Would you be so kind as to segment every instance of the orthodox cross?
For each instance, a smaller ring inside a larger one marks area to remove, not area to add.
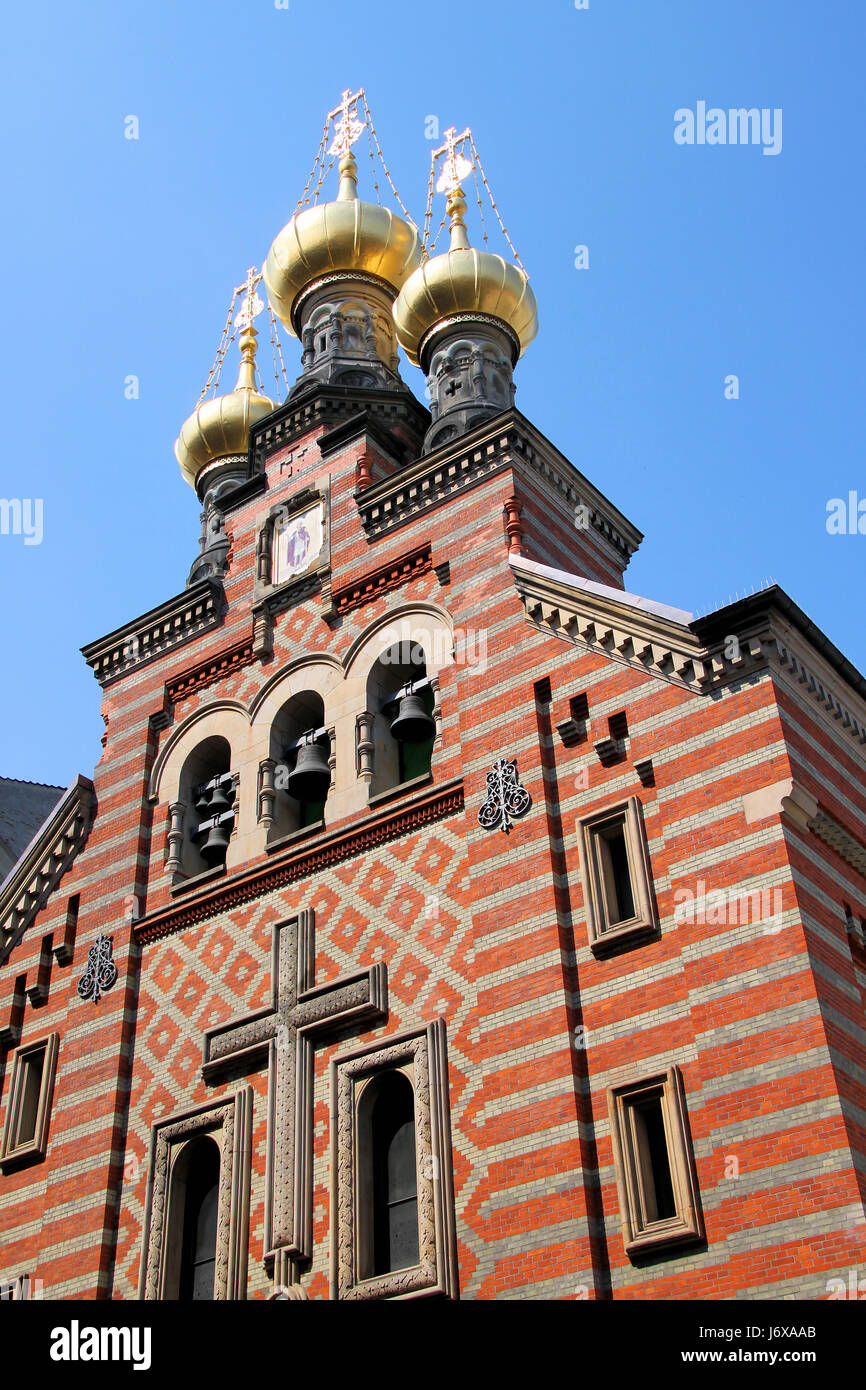
[[[274,1258],[274,1284],[292,1282],[288,1263],[312,1256],[312,1165],[314,1053],[317,1043],[350,1027],[384,1022],[387,1017],[387,972],[384,962],[324,984],[315,985],[315,931],[313,911],[306,910],[273,928],[270,1006],[206,1030],[201,1074],[207,1083],[229,1070],[246,1069],[267,1056],[269,1072],[267,1186],[265,1233],[265,1259]]]
[[[252,325],[253,319],[259,315],[264,309],[264,303],[254,289],[261,277],[257,272],[255,266],[248,269],[245,285],[236,287],[235,294],[239,293],[245,288],[246,292],[239,311],[234,320],[234,326],[249,329]]]
[[[352,96],[350,89],[346,89],[342,95],[341,104],[329,113],[329,120],[337,116],[341,117],[335,127],[335,136],[328,154],[346,156],[363,131],[365,125],[357,119],[357,110],[353,113],[352,109],[363,94],[362,88]]]
[[[456,127],[451,126],[445,133],[445,144],[431,154],[433,162],[445,155],[445,159],[441,175],[437,184],[437,192],[450,194],[460,186],[463,179],[473,170],[474,165],[461,154],[457,153],[457,146],[471,137],[471,129],[467,128],[461,135],[457,136]]]

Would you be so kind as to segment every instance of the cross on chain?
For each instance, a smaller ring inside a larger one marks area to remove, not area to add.
[[[363,93],[363,89],[359,89],[353,96],[350,89],[346,89],[342,95],[341,104],[328,114],[330,120],[339,114],[340,119],[335,126],[335,136],[328,154],[344,156],[349,153],[352,145],[358,140],[364,129],[364,124],[357,119],[357,111],[353,117],[351,108],[356,105]]]
[[[275,1257],[275,1282],[281,1282],[287,1261],[306,1259],[312,1256],[312,1164],[314,1051],[318,1042],[356,1025],[383,1022],[387,1019],[387,970],[384,962],[320,986],[315,984],[315,928],[313,911],[306,910],[274,927],[272,949],[272,997],[270,1006],[206,1030],[204,1038],[202,1076],[207,1083],[229,1070],[247,1069],[267,1056],[269,1073],[267,1188],[265,1258]]]
[[[445,143],[437,150],[433,152],[432,158],[434,162],[445,154],[442,171],[437,186],[437,191],[441,193],[452,193],[459,187],[462,181],[473,169],[473,164],[457,151],[457,145],[472,137],[469,126],[461,135],[457,136],[456,127],[451,126],[445,133]]]
[[[258,275],[255,266],[248,269],[245,285],[236,287],[235,294],[239,293],[245,288],[246,292],[239,311],[234,320],[235,327],[250,328],[254,319],[263,311],[264,306],[262,301],[255,291],[255,287],[261,277]]]

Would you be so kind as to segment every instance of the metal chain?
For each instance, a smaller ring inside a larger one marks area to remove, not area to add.
[[[520,269],[526,274],[525,268],[514,246],[503,222],[488,182],[484,168],[473,139],[470,134],[470,145],[475,160],[493,209],[496,215],[501,230],[510,248],[516,262]]]
[[[478,180],[477,167],[473,167],[473,173],[482,227],[484,245],[486,249],[489,249],[489,239],[486,227],[486,223],[481,195]]]
[[[428,254],[432,256],[440,235],[448,220],[447,210],[440,223],[435,236],[429,250]]]
[[[366,126],[369,154],[371,165],[373,184],[375,191],[378,205],[381,206],[381,199],[378,181],[377,182],[375,157],[373,151],[373,144],[369,125]]]
[[[301,197],[295,209],[295,215],[309,200],[309,189],[317,170],[324,159],[324,155],[330,124],[330,115],[325,122],[321,140],[314,164],[309,175]],[[321,178],[316,191],[316,196],[321,186]]]
[[[417,224],[400,197],[383,156],[364,89],[362,87],[360,95],[363,99],[366,119],[369,130],[375,143],[376,151],[391,189],[407,221],[418,231]]]
[[[218,386],[224,359],[232,338],[228,337],[232,322],[234,308],[237,297],[237,290],[232,296],[225,324],[221,336],[216,355],[207,379],[196,404],[196,410],[205,398],[213,382],[214,394]]]
[[[429,243],[434,197],[435,175],[435,160],[431,152],[430,171],[428,181],[427,199],[425,209],[422,242],[422,253],[426,259],[430,254]]]
[[[275,345],[287,393],[289,389],[289,383],[282,354],[281,343],[275,315],[269,303],[268,308],[271,326],[271,337],[272,345]],[[275,380],[279,390],[279,384],[275,374]]]

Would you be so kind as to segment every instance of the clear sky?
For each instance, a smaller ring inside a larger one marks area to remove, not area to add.
[[[419,221],[424,216],[431,123],[471,125],[495,194],[539,300],[541,330],[517,371],[517,405],[647,536],[626,577],[630,589],[702,613],[774,578],[862,671],[866,666],[861,594],[866,535],[828,535],[827,501],[866,491],[863,461],[863,64],[866,6],[851,0],[592,0],[579,11],[572,0],[442,0],[435,5],[349,0],[157,0],[43,2],[5,7],[1,84],[4,198],[0,245],[8,296],[1,366],[8,422],[0,467],[0,498],[42,499],[42,543],[0,534],[4,679],[0,688],[0,774],[65,784],[100,756],[100,689],[77,649],[182,590],[197,545],[199,505],[175,463],[172,443],[205,382],[233,290],[291,214],[316,153],[324,117],[346,86],[366,88],[384,152],[401,195]],[[768,156],[760,145],[676,143],[675,112],[706,107],[782,109],[782,150]],[[298,373],[298,345],[285,335],[290,380]],[[139,399],[125,399],[124,380],[139,377]],[[124,138],[127,116],[138,117],[139,139]],[[725,399],[728,376],[739,377],[739,399]],[[575,268],[577,245],[588,247],[589,268]],[[373,196],[362,161],[361,196]]]

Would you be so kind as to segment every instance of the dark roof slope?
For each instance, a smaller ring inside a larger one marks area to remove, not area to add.
[[[0,777],[0,880],[17,861],[66,791],[64,787]]]

